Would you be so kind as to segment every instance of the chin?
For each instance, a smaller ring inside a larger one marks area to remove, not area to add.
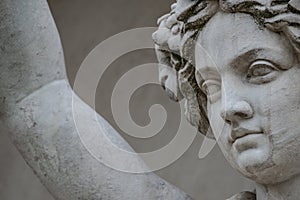
[[[272,163],[268,153],[263,151],[259,149],[250,149],[243,152],[236,154],[233,156],[235,161],[236,161],[236,166],[239,171],[244,175],[250,178],[251,177],[256,176],[256,174],[270,167],[272,167]]]
[[[287,166],[289,162],[284,162],[275,164],[272,158],[269,154],[258,149],[252,149],[241,153],[236,159],[236,162],[234,166],[242,175],[260,184],[265,185],[272,185],[281,183],[291,179],[297,175],[296,170],[298,169],[293,169]]]

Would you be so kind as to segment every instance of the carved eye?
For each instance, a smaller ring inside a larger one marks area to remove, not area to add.
[[[221,85],[219,81],[217,80],[208,80],[204,81],[201,87],[204,92],[206,93],[208,100],[212,103],[219,99],[221,92]]]
[[[253,62],[249,68],[247,75],[247,79],[248,79],[250,83],[255,83],[257,84],[270,82],[270,81],[274,80],[275,77],[276,79],[276,72],[278,72],[278,70],[271,62],[263,60],[261,60]]]

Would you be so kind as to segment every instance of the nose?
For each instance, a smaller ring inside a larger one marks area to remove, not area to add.
[[[253,116],[253,111],[252,107],[247,101],[241,100],[242,101],[231,102],[227,102],[223,107],[220,114],[226,123],[231,124],[238,121],[239,120],[252,118]]]

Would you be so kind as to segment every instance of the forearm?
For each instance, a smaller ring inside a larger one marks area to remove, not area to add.
[[[186,195],[153,174],[142,175],[136,175],[124,173],[108,168],[93,157],[84,147],[77,132],[72,113],[72,97],[73,93],[66,80],[63,54],[58,34],[46,1],[42,0],[0,0],[0,38],[1,42],[0,73],[0,117],[2,130],[8,133],[15,145],[43,183],[56,199],[160,199],[189,199]],[[94,111],[76,97],[80,111],[79,116],[86,120],[93,119]],[[112,129],[111,134],[120,144],[129,145]],[[101,146],[109,151],[110,151],[109,146]],[[138,164],[140,158],[136,157]]]

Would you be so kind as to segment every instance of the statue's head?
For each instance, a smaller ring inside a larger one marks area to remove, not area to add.
[[[159,20],[160,28],[154,35],[157,46],[157,53],[160,63],[160,80],[172,98],[176,100],[185,99],[188,120],[203,134],[208,136],[213,135],[226,158],[231,165],[247,177],[261,184],[273,184],[285,181],[296,175],[300,175],[300,0],[209,0],[179,0],[172,7],[172,12]]]

